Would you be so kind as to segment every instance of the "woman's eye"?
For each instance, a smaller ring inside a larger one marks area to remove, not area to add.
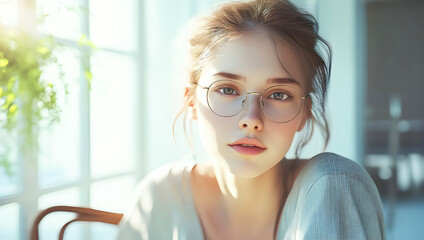
[[[233,95],[237,94],[237,91],[232,88],[226,87],[222,87],[224,88],[220,88],[219,91],[220,92],[224,94],[225,95]]]
[[[275,92],[271,94],[269,98],[279,100],[286,100],[288,97],[288,95],[282,92]]]

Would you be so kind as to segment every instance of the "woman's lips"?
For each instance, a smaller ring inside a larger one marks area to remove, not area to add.
[[[232,146],[235,145],[250,145],[261,148],[266,149],[266,146],[259,141],[258,139],[254,138],[242,138],[228,145]]]
[[[261,148],[253,146],[249,146],[235,145],[230,145],[230,147],[236,151],[241,154],[248,155],[256,155],[260,154],[266,150],[266,148]]]
[[[242,138],[230,144],[228,144],[230,147],[236,151],[241,154],[248,155],[256,155],[260,154],[266,150],[266,146],[259,141],[258,139],[254,138]]]

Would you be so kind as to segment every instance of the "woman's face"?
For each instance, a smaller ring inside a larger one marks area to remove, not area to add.
[[[267,118],[262,112],[258,95],[248,95],[247,102],[241,112],[231,117],[218,116],[209,108],[207,100],[207,90],[197,87],[195,103],[200,136],[203,146],[221,168],[226,170],[238,177],[251,178],[261,175],[273,167],[284,158],[290,147],[296,132],[301,130],[307,117],[304,110],[307,100],[303,100],[302,108],[297,116],[289,122],[283,123],[274,122]],[[278,57],[276,48],[267,32],[259,30],[254,32],[247,33],[219,48],[206,64],[199,80],[199,85],[207,87],[217,80],[233,80],[240,83],[247,92],[257,92],[261,93],[267,88],[278,83],[266,82],[270,79],[279,79],[283,81],[290,79],[295,81],[283,83],[294,88],[304,95],[305,82],[300,63],[294,52],[285,44],[278,44]],[[255,141],[253,143],[262,145],[263,149],[233,145],[237,141],[246,138]]]

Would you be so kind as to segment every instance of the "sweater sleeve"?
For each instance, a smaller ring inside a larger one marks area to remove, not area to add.
[[[295,239],[312,239],[316,240],[321,239],[373,239],[371,240],[385,239],[384,230],[384,224],[381,203],[376,187],[370,178],[360,178],[354,175],[337,173],[320,176],[311,186],[307,192],[302,205]]]

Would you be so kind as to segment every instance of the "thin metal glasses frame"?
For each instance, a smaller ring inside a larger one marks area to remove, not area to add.
[[[295,115],[295,116],[290,119],[289,120],[280,122],[281,121],[276,121],[268,117],[264,110],[264,104],[262,100],[262,97],[265,92],[269,89],[278,86],[284,86],[292,88],[291,86],[285,85],[284,84],[274,85],[265,89],[262,93],[256,92],[247,92],[244,87],[240,84],[234,81],[230,80],[219,80],[210,84],[209,87],[205,87],[201,85],[198,83],[194,83],[194,85],[198,86],[203,89],[207,91],[206,98],[208,105],[208,106],[212,112],[213,112],[217,115],[223,117],[231,117],[236,115],[240,113],[243,109],[247,102],[247,97],[249,94],[252,95],[260,96],[260,104],[262,112],[267,118],[274,122],[282,123],[286,123],[291,121],[292,120],[297,117],[303,104],[303,100],[311,97],[309,94],[304,96],[302,96],[298,90],[293,88],[301,98],[301,103],[298,111]],[[226,81],[233,82],[238,85],[240,85],[243,90],[245,93],[245,100],[242,101],[243,105],[241,109],[236,113],[232,115],[222,115],[218,114],[211,108],[208,97],[209,91],[212,85],[221,81]]]

